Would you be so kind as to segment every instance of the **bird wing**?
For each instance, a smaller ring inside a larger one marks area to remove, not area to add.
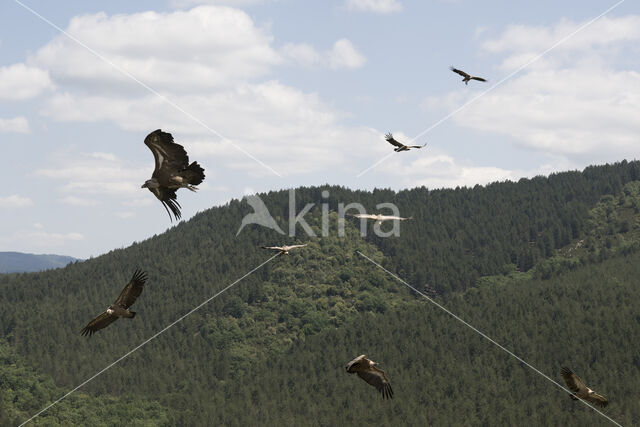
[[[378,217],[376,215],[368,214],[354,214],[350,216],[353,216],[358,218],[375,219]]]
[[[608,400],[604,397],[596,393],[593,393],[588,395],[585,399],[586,400],[591,403],[601,407],[606,407],[608,403]]]
[[[159,129],[149,134],[145,139],[144,142],[153,153],[155,160],[155,168],[152,177],[157,179],[161,184],[166,186],[168,178],[175,172],[185,169],[189,166],[189,159],[187,153],[181,145],[173,142],[173,138],[171,134]]]
[[[304,243],[306,244],[294,245],[289,246],[289,249],[299,248],[304,247],[308,245],[308,243]]]
[[[563,367],[561,370],[561,374],[568,388],[572,391],[576,393],[587,392],[588,389],[584,383],[580,378],[567,367]]]
[[[126,286],[125,286],[113,305],[118,305],[127,309],[133,304],[143,291],[144,285],[148,277],[147,277],[146,273],[138,269],[134,273],[131,279]]]
[[[283,247],[275,246],[261,246],[262,249],[266,249],[282,251],[283,249]]]
[[[410,148],[415,148],[419,149],[424,147],[428,144],[426,143],[422,145],[415,145],[407,146]]]
[[[450,67],[450,70],[466,78],[471,78],[471,76],[465,72],[461,70],[457,69],[453,67]]]
[[[367,361],[366,356],[362,354],[348,363],[346,367],[347,372],[351,373],[355,373],[357,371],[358,367],[358,366],[363,360]]]
[[[81,331],[81,335],[90,337],[94,333],[99,330],[104,328],[116,320],[117,320],[117,316],[110,315],[106,312],[104,312],[96,317],[87,324]]]
[[[382,394],[383,398],[393,398],[393,391],[387,378],[385,372],[373,366],[374,367],[369,367],[365,370],[359,371],[357,372],[358,376],[374,387]]]
[[[385,136],[386,141],[393,145],[397,147],[404,147],[405,145],[401,143],[394,139],[393,135],[391,133],[387,133]]]
[[[480,77],[472,76],[471,79],[477,80],[479,81],[486,82],[487,80],[483,78]]]

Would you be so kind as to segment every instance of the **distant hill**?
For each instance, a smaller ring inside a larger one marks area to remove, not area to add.
[[[18,393],[0,394],[0,426],[23,420],[63,392],[77,386],[230,284],[237,284],[81,388],[81,394],[96,400],[86,403],[70,400],[81,425],[93,425],[85,408],[130,396],[149,406],[136,412],[130,405],[118,411],[122,419],[150,420],[157,425],[567,425],[605,425],[602,418],[424,300],[357,254],[361,252],[421,290],[436,289],[436,300],[559,382],[559,368],[566,364],[611,401],[605,412],[626,425],[640,424],[640,409],[634,387],[640,382],[640,316],[637,311],[640,294],[640,162],[634,161],[472,188],[354,191],[337,186],[296,188],[296,212],[314,202],[305,219],[318,237],[308,237],[299,226],[295,240],[254,224],[236,234],[243,217],[253,209],[239,199],[205,211],[149,239],[67,267],[44,272],[0,275],[0,338],[14,357],[6,364],[27,370],[28,376],[51,379],[43,392],[20,379],[0,382]],[[344,235],[339,234],[337,212],[339,203],[360,202],[372,213],[381,202],[392,202],[414,220],[402,222],[400,237],[382,238],[370,232],[364,239],[359,232],[359,221],[347,218]],[[137,267],[149,272],[149,280],[134,307],[136,319],[121,319],[89,339],[79,334],[83,326],[112,302]],[[344,372],[344,364],[362,352],[379,362],[392,381],[396,398],[383,402],[371,387]],[[289,213],[289,192],[275,191],[260,196],[279,225],[286,230]],[[273,260],[238,282],[239,278],[272,256],[261,245],[310,242],[307,247]],[[67,407],[60,405],[43,414],[39,422],[45,425],[70,425]],[[324,212],[328,212],[328,236],[322,236]]]
[[[34,272],[51,269],[60,268],[64,266],[79,259],[67,256],[48,254],[33,254],[17,252],[0,252],[0,273]]]

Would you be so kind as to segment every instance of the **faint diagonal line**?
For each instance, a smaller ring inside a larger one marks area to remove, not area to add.
[[[627,0],[620,0],[600,14],[584,24],[566,36],[561,39],[529,61],[519,67],[486,90],[477,95],[433,124],[410,140],[406,145],[409,145],[419,138],[432,130],[472,104],[479,99],[507,81],[524,69],[540,59],[548,53],[568,40],[584,29],[591,25],[626,1]],[[373,165],[360,172],[357,176],[357,179],[370,170],[376,167],[387,159],[391,155],[388,155],[378,161]]]
[[[31,13],[60,32],[73,41],[115,69],[122,74],[134,81],[147,90],[158,97],[162,100],[194,121],[201,126],[231,145],[238,150],[280,178],[282,176],[270,166],[263,162],[241,147],[237,145],[201,120],[171,100],[140,80],[132,74],[116,64],[66,31],[19,0],[13,0],[18,4]]]
[[[573,396],[572,392],[521,358],[473,326],[437,302],[408,283],[404,280],[388,270],[381,265],[359,251],[355,251],[361,256],[418,294],[425,298],[434,305],[478,334],[493,344],[531,369],[567,393]],[[577,399],[616,425],[622,427],[619,423],[608,416],[592,405],[582,399]]]
[[[41,410],[22,423],[20,427],[28,423],[63,400],[76,391],[99,376],[106,371],[117,364],[148,343],[208,303],[265,265],[278,256],[277,253],[270,258],[259,265],[220,291],[197,306],[193,309],[176,320],[134,348],[104,368],[91,377],[80,384],[64,395]]]

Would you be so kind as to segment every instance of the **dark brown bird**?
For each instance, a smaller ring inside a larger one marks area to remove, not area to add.
[[[90,336],[97,331],[104,328],[112,323],[120,317],[135,318],[136,312],[129,311],[129,307],[133,304],[140,295],[147,279],[146,273],[140,270],[136,270],[128,284],[124,287],[116,301],[107,308],[107,310],[89,322],[81,332],[83,336],[87,335]]]
[[[573,393],[570,397],[573,400],[582,399],[588,402],[602,407],[606,407],[609,401],[604,397],[596,393],[585,385],[581,379],[567,367],[563,367],[561,370],[561,374],[567,386]]]
[[[357,373],[359,377],[377,389],[381,394],[383,398],[393,398],[393,390],[384,372],[376,367],[377,363],[370,360],[363,354],[352,360],[346,367],[346,371],[349,373]]]
[[[424,143],[426,144],[420,146],[418,145],[405,145],[394,139],[393,135],[391,133],[387,133],[385,136],[386,141],[393,145],[398,147],[394,149],[395,152],[408,151],[412,148],[416,148],[417,149],[422,148],[428,144]]]
[[[470,80],[476,80],[484,82],[488,81],[487,80],[483,78],[475,76],[473,76],[461,70],[457,69],[453,67],[450,67],[450,70],[464,77],[462,81],[466,83],[464,84],[467,85]]]
[[[171,212],[176,220],[181,218],[181,207],[177,200],[176,191],[180,188],[186,188],[192,191],[198,190],[195,186],[201,183],[205,177],[203,168],[195,161],[190,164],[187,153],[181,145],[174,143],[172,135],[158,129],[147,136],[144,141],[154,155],[155,161],[155,168],[151,178],[143,184],[141,188],[148,188],[162,203],[172,220]]]

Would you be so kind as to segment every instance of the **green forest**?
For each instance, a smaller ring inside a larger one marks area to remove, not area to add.
[[[472,188],[355,191],[333,186],[296,188],[296,213],[308,203],[316,203],[305,218],[318,236],[308,238],[300,226],[294,239],[252,224],[235,235],[250,206],[240,199],[209,209],[157,236],[91,259],[46,272],[0,275],[0,361],[0,425],[18,425],[274,255],[259,246],[309,241],[308,246],[271,261],[35,419],[37,425],[312,425],[605,425],[611,423],[432,304],[359,255],[358,251],[379,263],[560,383],[560,367],[569,366],[592,388],[610,399],[604,413],[624,425],[640,424],[640,311],[640,294],[640,162],[626,162]],[[401,222],[399,237],[380,238],[370,231],[362,237],[359,220],[346,217],[344,237],[339,236],[338,203],[361,203],[373,214],[380,203],[391,202],[414,220]],[[113,302],[136,268],[143,268],[150,277],[134,307],[135,319],[121,319],[88,339],[79,334],[83,326]],[[373,388],[344,370],[345,363],[362,353],[380,364],[393,385],[395,399],[383,401]],[[289,230],[289,192],[279,191],[259,195],[283,230]],[[329,208],[329,236],[322,236],[323,203]]]

